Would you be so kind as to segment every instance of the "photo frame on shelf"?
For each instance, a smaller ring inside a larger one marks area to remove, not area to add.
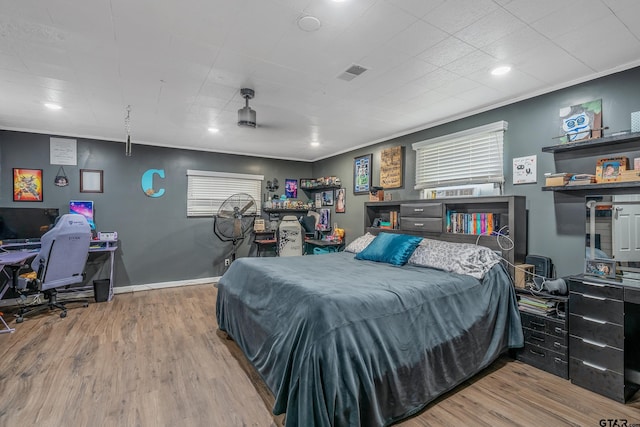
[[[616,261],[612,259],[599,258],[589,259],[588,257],[585,261],[585,268],[584,272],[586,275],[597,276],[605,278],[616,278]]]
[[[335,212],[338,213],[345,213],[346,211],[346,190],[345,188],[341,188],[336,190],[335,199]]]
[[[319,210],[319,213],[320,217],[317,225],[317,229],[321,231],[329,231],[331,228],[331,216],[330,209],[326,208],[324,208]]]
[[[43,202],[43,169],[33,169],[13,168],[13,202]]]
[[[85,169],[80,169],[80,192],[87,193],[103,193],[103,170]]]
[[[296,179],[285,179],[285,196],[288,198],[293,198],[293,199],[297,198],[298,186],[298,180]]]
[[[366,155],[355,157],[354,160],[353,174],[354,180],[354,194],[368,194],[371,188],[371,178],[372,158],[372,154],[366,154]]]
[[[333,206],[334,204],[334,190],[324,190],[326,191],[322,191],[322,206]]]

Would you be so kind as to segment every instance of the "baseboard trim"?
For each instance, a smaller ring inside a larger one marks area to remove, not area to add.
[[[179,287],[195,285],[208,284],[212,283],[215,287],[221,276],[207,278],[183,280],[179,281],[161,282],[148,284],[124,286],[120,287],[113,287],[114,294],[130,293],[134,292],[175,287]],[[0,307],[5,307],[32,304],[35,297],[41,294],[33,294],[28,296],[26,300],[21,302],[19,298],[4,299],[0,301]],[[69,298],[93,298],[93,290],[83,290],[70,293],[62,292],[59,293],[59,300],[63,302]]]
[[[183,280],[179,281],[163,282],[154,283],[137,285],[121,286],[114,287],[113,290],[114,294],[128,293],[132,292],[145,291],[157,289],[169,288],[213,283],[214,284],[218,282],[221,276],[211,277],[207,278]]]

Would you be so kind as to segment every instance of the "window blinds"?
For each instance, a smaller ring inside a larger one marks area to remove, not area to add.
[[[419,189],[466,184],[473,184],[495,182],[504,183],[503,162],[503,138],[504,132],[508,127],[508,123],[504,121],[494,123],[441,137],[415,143],[411,146],[416,152],[416,182],[415,189]]]
[[[264,177],[261,175],[254,175],[218,172],[191,170],[187,170],[188,183],[187,196],[187,217],[205,216],[210,217],[217,213],[220,206],[230,196],[237,193],[246,193],[250,195],[254,198],[258,212],[260,215],[261,201],[261,187]]]

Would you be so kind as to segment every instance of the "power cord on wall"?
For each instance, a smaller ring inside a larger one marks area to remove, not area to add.
[[[535,280],[532,280],[530,285],[525,285],[525,289],[529,291],[533,295],[538,296],[544,293],[546,289],[552,289],[562,291],[563,287],[566,294],[566,284],[563,279],[551,279],[532,272],[512,263],[501,255],[499,255],[504,262],[516,270],[522,271],[525,275],[525,277],[530,276],[541,279],[538,285]],[[475,244],[478,245],[481,236],[495,236],[497,245],[501,250],[503,252],[513,250],[515,244],[508,234],[508,226],[505,225],[498,230],[494,231],[489,234],[479,234]],[[513,280],[511,277],[512,283],[513,285]]]

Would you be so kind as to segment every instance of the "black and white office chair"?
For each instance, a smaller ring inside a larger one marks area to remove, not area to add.
[[[47,309],[52,310],[56,308],[61,310],[60,317],[66,317],[67,309],[64,303],[58,302],[57,297],[57,288],[82,283],[84,279],[84,272],[89,250],[91,238],[91,229],[84,216],[76,214],[65,214],[59,219],[54,227],[42,236],[40,251],[31,263],[31,268],[36,273],[36,277],[28,287],[43,293],[48,302],[32,307],[24,307],[18,311],[16,322],[20,323],[24,320],[24,316],[33,314]],[[86,300],[84,306],[89,305]]]

